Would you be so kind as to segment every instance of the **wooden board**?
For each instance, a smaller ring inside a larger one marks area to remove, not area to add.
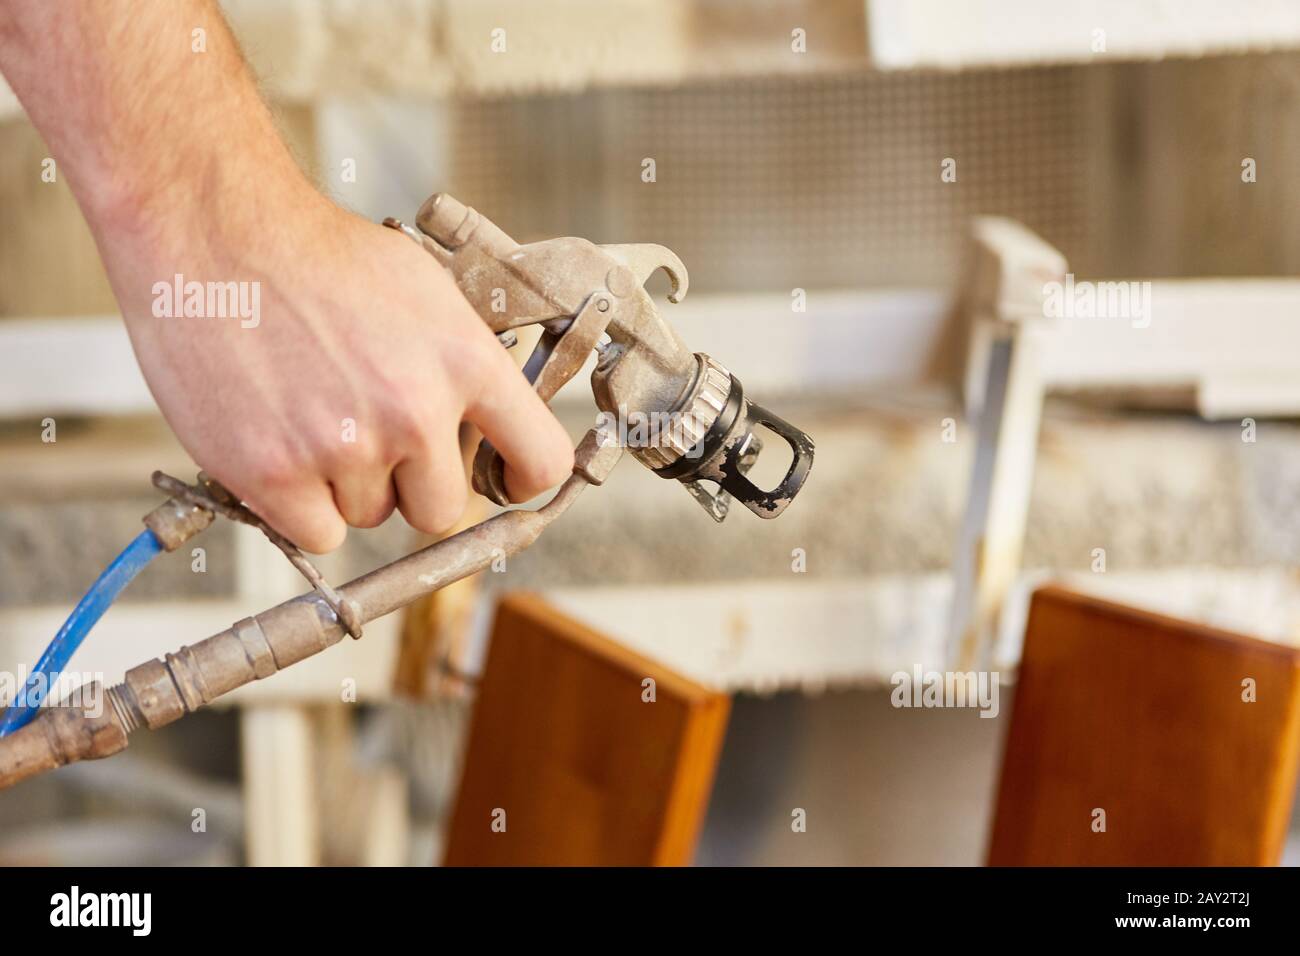
[[[988,857],[991,865],[1273,865],[1280,859],[1295,788],[1300,735],[1300,651],[1048,587],[1033,595]],[[1255,702],[1243,701],[1245,679],[1254,679]],[[1094,830],[1097,809],[1105,812],[1105,832]]]
[[[687,680],[564,615],[533,594],[513,594],[498,606],[487,663],[480,683],[459,793],[449,832],[445,865],[682,865],[689,864],[705,812],[730,707],[729,697]],[[643,680],[655,680],[655,702],[643,702]],[[504,833],[493,828],[504,810]],[[628,607],[628,613],[645,613],[653,609]]]

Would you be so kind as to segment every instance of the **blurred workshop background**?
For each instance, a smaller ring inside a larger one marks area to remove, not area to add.
[[[1300,335],[1288,327],[1300,314],[1300,12],[1292,2],[1187,3],[1045,0],[226,0],[224,6],[297,154],[330,195],[369,218],[412,217],[429,193],[448,190],[523,242],[560,235],[668,245],[690,269],[690,296],[664,308],[687,342],[735,369],[750,395],[814,436],[818,458],[806,491],[779,522],[739,514],[716,526],[680,488],[627,463],[507,567],[366,628],[366,634],[157,733],[136,733],[126,754],[61,770],[0,794],[0,863],[431,864],[443,859],[494,609],[503,594],[528,590],[602,635],[732,700],[694,860],[708,864],[980,864],[987,856],[1027,592],[1049,576],[1085,591],[1295,647],[1300,634]],[[6,92],[0,95],[0,668],[29,667],[78,597],[158,501],[150,472],[194,473],[141,382],[90,235],[65,184],[41,181],[45,147]],[[1051,261],[1053,249],[1080,280],[1149,279],[1187,307],[1150,360],[1122,360],[1141,323],[1061,348],[1045,361],[1041,421],[1029,472],[995,478],[1024,511],[999,525],[1014,543],[1009,578],[956,586],[998,591],[991,659],[1007,678],[999,712],[891,707],[891,675],[953,661],[955,568],[970,512],[981,370],[976,324],[1023,318],[996,312],[1017,269],[1016,242]],[[98,626],[73,666],[117,681],[126,668],[199,639],[303,590],[294,570],[254,532],[220,521],[193,543],[205,549],[156,561]],[[321,562],[331,581],[343,582],[422,543],[397,517]],[[595,421],[582,375],[555,403],[575,437]],[[1007,261],[987,262],[1000,241],[988,215],[1019,223]],[[1292,832],[1284,857],[1300,863],[1300,833]],[[986,273],[1004,283],[990,300],[979,283]],[[57,442],[41,441],[47,418],[57,422]]]

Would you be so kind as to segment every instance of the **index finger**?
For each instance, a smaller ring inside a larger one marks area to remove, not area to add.
[[[474,401],[468,404],[465,417],[479,428],[504,459],[506,488],[513,502],[526,501],[567,478],[573,468],[573,450],[568,434],[503,349],[497,349],[495,358],[489,362],[485,377]]]

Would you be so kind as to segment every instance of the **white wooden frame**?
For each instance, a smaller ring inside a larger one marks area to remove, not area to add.
[[[1194,396],[1194,407],[1204,418],[1300,417],[1300,279],[1147,279],[1150,295],[1146,315],[1057,317],[1047,308],[1049,284],[1073,282],[1064,256],[1021,225],[1005,219],[981,217],[973,222],[973,263],[962,294],[969,334],[965,383],[968,417],[976,425],[977,440],[964,519],[954,563],[954,591],[948,656],[958,670],[990,665],[1000,629],[999,622],[1019,571],[1032,484],[1042,401],[1050,390],[1099,388],[1167,391],[1179,388]]]

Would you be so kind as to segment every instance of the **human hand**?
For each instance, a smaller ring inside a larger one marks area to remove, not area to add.
[[[209,214],[202,230],[189,228],[184,210],[172,210],[99,243],[145,378],[172,429],[194,460],[282,533],[308,551],[326,552],[341,544],[348,525],[373,528],[398,508],[412,526],[432,534],[452,526],[465,506],[466,486],[457,435],[461,419],[471,421],[490,439],[506,461],[506,485],[513,501],[526,500],[562,480],[572,469],[572,447],[565,432],[443,269],[404,236],[335,207],[304,184]],[[184,315],[192,283],[237,283],[238,309],[226,285],[204,311],[227,295],[226,317]]]

